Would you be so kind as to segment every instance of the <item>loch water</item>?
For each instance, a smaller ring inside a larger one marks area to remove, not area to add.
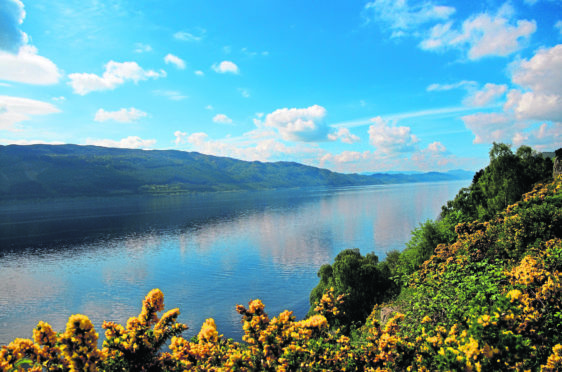
[[[215,318],[219,333],[240,340],[242,333],[239,314],[235,310],[236,304],[246,304],[252,299],[261,298],[271,318],[287,308],[300,320],[309,309],[309,292],[318,283],[317,272],[321,264],[330,263],[338,253],[347,248],[359,248],[363,254],[374,251],[382,261],[391,249],[403,250],[412,230],[425,220],[437,218],[443,204],[471,181],[368,186],[364,187],[301,189],[251,192],[237,192],[174,196],[139,196],[10,202],[0,202],[0,346],[18,337],[32,338],[32,330],[40,320],[50,323],[55,330],[64,330],[69,315],[80,313],[88,315],[101,337],[103,320],[125,324],[129,317],[138,315],[144,297],[153,287],[163,290],[166,309],[180,307],[179,320],[190,327],[185,336],[196,335],[206,318]]]

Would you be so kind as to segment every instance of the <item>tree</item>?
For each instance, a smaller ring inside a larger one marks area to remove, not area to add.
[[[341,310],[340,325],[345,326],[364,322],[371,312],[374,305],[389,299],[396,289],[396,285],[390,278],[391,274],[390,269],[386,264],[379,263],[377,256],[373,253],[362,256],[359,249],[346,249],[338,254],[335,259],[333,265],[327,264],[323,265],[318,272],[320,282],[313,290],[310,297],[311,313],[314,308],[315,302],[319,301],[326,289],[333,287],[336,295],[346,294],[345,300]]]

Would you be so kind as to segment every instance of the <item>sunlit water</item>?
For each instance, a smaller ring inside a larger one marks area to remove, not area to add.
[[[62,331],[69,316],[76,313],[88,314],[101,336],[103,319],[125,324],[129,317],[139,315],[142,300],[151,288],[159,288],[164,292],[166,309],[177,307],[181,310],[180,321],[190,326],[186,336],[195,335],[206,318],[214,318],[220,333],[236,339],[241,339],[240,315],[235,312],[235,304],[247,304],[250,299],[261,298],[272,317],[285,309],[293,310],[297,318],[303,318],[309,307],[309,293],[318,281],[316,273],[322,264],[329,263],[343,249],[357,247],[364,253],[374,251],[382,260],[390,249],[403,250],[412,230],[425,220],[437,218],[441,206],[470,181],[325,189],[208,194],[195,196],[57,200],[41,202],[0,203],[0,344],[7,344],[16,337],[31,337],[33,328],[41,319]]]

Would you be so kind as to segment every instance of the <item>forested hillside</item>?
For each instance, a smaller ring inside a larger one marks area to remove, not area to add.
[[[35,198],[66,196],[100,196],[143,193],[160,194],[202,192],[270,189],[304,187],[369,185],[391,183],[441,181],[470,178],[473,174],[465,171],[446,173],[428,173],[412,175],[380,174],[369,176],[336,173],[327,170],[290,162],[269,163],[240,161],[235,159],[205,155],[195,152],[173,151],[152,151],[69,145],[43,145],[21,146],[0,146],[0,199]]]

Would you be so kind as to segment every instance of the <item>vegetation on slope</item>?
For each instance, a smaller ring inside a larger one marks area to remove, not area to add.
[[[521,146],[514,154],[508,145],[494,143],[490,153],[490,164],[475,175],[472,184],[467,188],[461,189],[453,201],[447,202],[438,221],[427,220],[412,232],[412,237],[402,252],[394,251],[388,253],[385,261],[379,262],[378,257],[372,253],[362,256],[358,250],[344,250],[336,257],[333,265],[326,264],[321,267],[318,273],[320,282],[310,295],[311,311],[326,289],[334,286],[336,295],[347,294],[345,314],[340,316],[340,321],[346,330],[353,324],[364,323],[374,305],[387,301],[400,292],[400,288],[410,281],[410,276],[427,260],[433,255],[435,248],[440,244],[451,244],[457,240],[455,229],[458,223],[478,220],[485,221],[507,206],[519,200],[523,193],[530,191],[535,183],[550,179],[552,175],[553,163],[527,146]]]
[[[369,185],[375,184],[409,182],[440,181],[466,178],[466,172],[434,173],[415,175],[387,175],[379,174],[370,176],[337,173],[322,169],[289,162],[264,163],[256,161],[250,162],[183,151],[152,151],[69,145],[41,145],[21,146],[0,146],[0,199],[35,198],[66,196],[100,196],[143,193],[160,194],[242,190],[272,189],[300,187]]]

